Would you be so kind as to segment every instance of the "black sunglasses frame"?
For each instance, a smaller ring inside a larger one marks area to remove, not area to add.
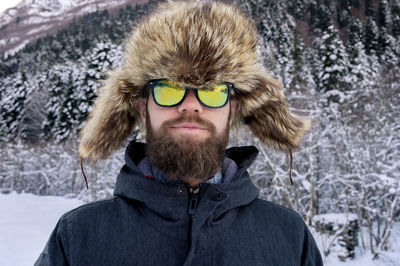
[[[200,97],[198,95],[198,89],[190,87],[185,87],[185,93],[181,100],[177,103],[173,105],[163,105],[158,103],[155,97],[154,89],[157,82],[160,81],[167,80],[169,79],[159,79],[155,80],[148,81],[148,85],[151,90],[152,96],[154,101],[158,106],[163,107],[174,107],[180,105],[185,99],[188,94],[189,94],[190,90],[193,90],[198,101],[204,106],[208,108],[221,108],[225,106],[228,102],[231,96],[231,90],[234,90],[234,85],[231,83],[226,82],[223,84],[226,84],[228,88],[228,96],[224,104],[220,106],[217,107],[209,106],[201,101]]]

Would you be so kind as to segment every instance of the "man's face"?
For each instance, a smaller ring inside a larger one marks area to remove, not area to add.
[[[191,90],[184,100],[180,105],[172,107],[162,107],[157,105],[150,94],[146,107],[146,99],[139,100],[137,107],[141,115],[142,121],[146,126],[148,147],[147,154],[151,162],[163,172],[170,179],[180,179],[193,185],[211,177],[219,168],[222,162],[229,135],[229,128],[231,124],[238,106],[237,102],[233,100],[223,107],[219,108],[209,108],[202,105],[197,99]]]

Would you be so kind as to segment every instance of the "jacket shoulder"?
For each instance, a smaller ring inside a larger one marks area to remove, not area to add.
[[[252,202],[253,207],[257,209],[257,210],[260,214],[269,215],[267,216],[275,215],[280,218],[284,218],[299,222],[304,223],[302,218],[299,213],[293,210],[266,200],[261,199],[257,199]]]
[[[113,210],[120,204],[121,199],[117,196],[112,196],[112,197],[92,202],[87,203],[77,207],[65,213],[61,216],[60,220],[69,220],[78,218],[83,216],[86,217],[90,215],[98,214]]]
[[[259,199],[255,199],[249,206],[248,210],[253,221],[266,230],[266,228],[274,228],[283,232],[297,235],[301,235],[299,237],[304,234],[307,227],[303,219],[300,214],[295,211],[280,205],[265,200]]]

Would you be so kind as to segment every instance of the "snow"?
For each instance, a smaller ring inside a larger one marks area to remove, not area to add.
[[[324,214],[316,215],[313,217],[313,221],[316,222],[318,221],[324,223],[324,224],[328,223],[332,223],[341,225],[345,224],[350,221],[354,221],[358,219],[358,217],[356,214],[346,213],[330,213],[328,214]]]
[[[45,17],[34,15],[36,16],[32,16],[27,18],[22,21],[22,24],[26,25],[37,24],[44,23],[49,21],[49,18],[45,18]]]
[[[9,42],[15,42],[21,39],[19,38],[21,37],[15,36],[17,37],[11,37],[9,40]]]
[[[23,0],[18,3],[13,0],[3,1],[0,2],[0,27],[6,26],[18,17],[21,25],[30,26],[38,26],[27,34],[24,36],[31,34],[43,35],[49,27],[65,22],[71,21],[73,18],[77,17],[100,10],[104,10],[123,5],[127,0],[115,0],[111,1],[105,0]],[[28,43],[32,41],[30,38],[21,45],[14,47],[10,50],[5,51],[6,57],[14,54],[24,47]],[[3,40],[0,40],[0,46],[4,46],[4,43],[11,43],[9,36],[5,36]],[[41,29],[39,24],[43,24],[48,23],[48,26]],[[16,34],[22,34],[19,30]],[[5,9],[5,8],[10,7],[12,8]],[[4,4],[3,10],[1,9]]]
[[[52,27],[50,26],[52,25],[44,25],[37,27],[27,32],[26,35],[30,35],[46,31],[47,30]]]
[[[302,183],[304,187],[307,191],[310,191],[311,190],[311,186],[310,182],[306,180],[302,180]]]
[[[81,8],[77,11],[76,15],[81,15],[89,13],[94,12],[96,11],[96,7],[91,5],[86,5],[88,6],[85,6]]]
[[[124,0],[99,2],[96,0],[80,1],[82,0],[54,0],[50,1],[46,0],[38,0],[34,1],[28,0],[24,5],[30,7],[28,14],[34,15],[39,14],[44,17],[52,17],[66,14],[76,7],[83,7],[78,10],[78,14],[84,14],[96,11],[97,7],[99,9],[109,8],[120,5],[125,2]]]
[[[5,1],[0,1],[0,15],[2,15],[1,13],[7,9],[11,8],[18,4],[18,2],[21,0],[9,0]]]
[[[0,265],[7,266],[16,266],[33,265],[33,264],[43,249],[52,231],[61,215],[67,211],[83,204],[81,200],[50,196],[38,196],[31,194],[18,194],[14,192],[10,194],[0,194]]]
[[[16,46],[12,49],[8,50],[5,54],[6,59],[9,55],[12,55],[19,51],[20,50],[27,44],[32,40],[28,39],[27,39],[17,46]]]
[[[340,261],[336,254],[333,253],[326,257],[324,257],[324,265],[327,266],[384,266],[400,266],[400,223],[398,222],[394,224],[391,239],[391,248],[388,250],[381,253],[378,259],[373,259],[373,255],[369,252],[364,252],[360,246],[356,247],[355,252],[355,258],[352,260],[347,260],[344,262]],[[320,236],[314,233],[315,239],[321,250],[320,241]],[[360,230],[367,234],[366,230]],[[369,247],[367,245],[367,250]],[[366,244],[368,245],[368,241]]]
[[[78,4],[74,2],[76,1],[64,0],[53,1],[43,0],[37,0],[27,4],[28,5],[30,6],[30,11],[29,9],[28,14],[41,14],[42,16],[49,17],[56,15],[60,15],[68,11],[76,6]]]

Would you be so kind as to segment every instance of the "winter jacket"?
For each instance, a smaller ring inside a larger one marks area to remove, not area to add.
[[[259,153],[254,146],[228,148],[225,155],[237,164],[237,170],[230,183],[211,184],[207,183],[201,184],[198,189],[192,189],[187,185],[180,183],[169,183],[161,182],[142,173],[137,166],[145,156],[145,144],[132,142],[128,145],[125,155],[125,164],[118,175],[114,194],[112,198],[83,205],[63,215],[58,222],[35,265],[97,265],[248,265],[322,265],[322,260],[314,239],[302,219],[296,212],[258,198],[259,191],[250,179],[247,170]]]

